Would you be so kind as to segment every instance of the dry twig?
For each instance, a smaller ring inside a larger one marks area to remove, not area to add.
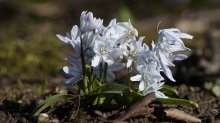
[[[131,117],[141,115],[145,115],[147,117],[156,118],[155,116],[151,114],[154,110],[154,108],[151,108],[147,105],[150,103],[155,99],[155,94],[156,93],[152,92],[150,93],[144,97],[142,101],[140,102],[138,102],[133,105],[127,110],[126,110],[125,114],[122,115],[114,120],[112,121],[115,122],[122,122]]]

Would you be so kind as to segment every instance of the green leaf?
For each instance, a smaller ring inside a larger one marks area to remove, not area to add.
[[[101,84],[95,77],[94,75],[93,77],[92,88],[95,89],[101,86]],[[99,88],[98,90],[100,90]]]
[[[215,85],[216,85],[220,86],[220,79],[217,79],[215,83]]]
[[[111,101],[113,98],[114,94],[110,94],[105,93],[101,94],[97,97],[96,98],[93,103],[94,106],[97,105],[95,106],[99,105],[97,106],[103,105],[101,106],[105,105],[109,105]]]
[[[122,94],[114,94],[114,99],[119,106],[124,106],[125,102],[123,98]]]
[[[98,93],[94,93],[89,96],[91,96],[96,95],[98,96],[95,99],[93,105],[100,105],[104,104],[103,105],[107,104],[111,102],[111,100],[116,98],[116,102],[120,105],[120,104],[124,104],[124,100],[122,96],[121,95],[121,94],[128,93],[131,91],[129,87],[119,84],[112,83],[114,84],[108,84],[104,85],[96,90],[94,91]],[[96,94],[100,94],[102,95],[98,95]],[[122,102],[120,101],[121,99],[122,101]],[[120,102],[117,102],[118,101]]]
[[[212,91],[216,96],[220,96],[220,79],[218,79],[215,83],[212,89]]]
[[[128,106],[133,104],[142,100],[144,96],[143,95],[139,93],[134,91],[135,90],[130,90],[130,92],[122,94],[114,94],[113,98],[119,106]]]
[[[198,104],[192,101],[188,100],[173,98],[155,98],[157,99],[152,102],[158,102],[166,104],[180,105],[187,106],[198,107]]]
[[[43,110],[54,103],[55,103],[62,99],[70,98],[75,97],[73,98],[78,97],[70,94],[58,94],[53,96],[52,96],[48,98],[42,102],[32,111],[31,116],[32,117],[37,115]]]
[[[159,90],[164,91],[169,93],[173,93],[177,95],[178,93],[178,92],[174,87],[166,85],[163,85],[161,89]]]
[[[126,86],[119,84],[114,84],[116,83],[112,84],[108,84],[102,87],[103,89],[104,90],[100,93],[113,93],[111,94],[115,93],[113,94],[119,93],[117,94],[126,93],[130,92],[130,88]]]
[[[136,91],[137,90],[131,90],[129,94],[132,100],[132,103],[134,103],[138,102],[142,100],[144,96],[138,91],[140,90]],[[138,92],[139,92],[139,93],[138,94]]]
[[[220,86],[218,85],[214,85],[214,87],[212,89],[213,94],[215,94],[218,98],[220,95]]]

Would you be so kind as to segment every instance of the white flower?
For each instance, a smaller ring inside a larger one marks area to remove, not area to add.
[[[144,65],[144,63],[145,65],[144,60],[141,55],[142,55],[142,52],[145,52],[146,48],[145,50],[146,47],[142,47],[141,44],[144,38],[145,37],[140,37],[138,41],[134,40],[132,40],[129,42],[125,42],[125,43],[120,45],[120,48],[123,53],[123,54],[127,60],[127,64],[126,66],[127,68],[131,66],[132,64],[132,63],[140,65]]]
[[[62,36],[58,34],[56,35],[60,41],[62,43],[66,45],[72,45],[76,52],[80,53],[81,51],[81,46],[80,42],[81,44],[80,36],[80,32],[78,26],[74,25],[72,28],[71,32],[71,36],[69,33],[66,33],[66,37]]]
[[[164,83],[159,82],[155,82],[157,83],[154,83],[150,85],[143,91],[143,95],[146,95],[151,92],[155,92],[156,99],[157,98],[169,98],[166,96],[161,92],[159,90]]]
[[[124,29],[125,29],[125,33],[123,34],[127,37],[125,38],[131,38],[135,36],[138,36],[138,32],[132,25],[130,21],[130,20],[127,22],[123,22],[117,23],[117,25]]]
[[[162,41],[163,39],[163,37],[165,37],[168,44],[181,45],[185,47],[183,42],[180,38],[192,39],[194,37],[190,35],[185,33],[182,33],[178,30],[180,29],[174,28],[169,28],[171,29],[167,29],[159,30],[159,36],[158,41]]]
[[[75,84],[81,80],[83,76],[82,71],[82,67],[81,62],[78,62],[80,61],[74,59],[70,59],[66,58],[67,61],[73,65],[74,66],[65,66],[63,67],[63,71],[67,74],[74,76],[68,79],[62,80],[61,81],[61,82],[64,86],[69,87],[73,86]]]
[[[85,62],[88,63],[89,63],[95,54],[93,50],[94,45],[96,37],[97,37],[98,33],[95,33],[95,35],[92,31],[90,32],[89,32],[87,36],[88,36],[87,42],[86,43],[86,47],[84,49]]]
[[[113,21],[112,19],[107,27],[103,27],[103,31],[102,35],[106,38],[114,41],[118,40],[121,36],[121,34],[123,31],[116,23],[116,19],[113,19]]]
[[[112,65],[108,65],[107,72],[107,77],[106,77],[108,82],[114,81],[115,79],[115,74],[111,71],[116,71],[121,69],[125,67],[126,66],[122,63],[120,63],[116,60]],[[96,67],[93,69],[93,71],[96,75],[96,77],[100,79],[100,65]],[[104,64],[102,64],[102,68],[104,71]],[[104,75],[104,74],[105,73],[101,74]]]
[[[80,29],[82,33],[84,33],[88,31],[92,30],[96,28],[100,28],[102,26],[103,20],[99,19],[93,18],[93,13],[91,12],[86,13],[86,11],[83,11],[80,18]]]
[[[138,73],[137,75],[130,78],[131,81],[140,81],[139,88],[142,92],[149,84],[157,83],[156,82],[163,80],[163,78],[160,74],[160,72],[156,70],[156,68],[153,64],[149,64],[147,67],[137,66],[136,65],[136,69]]]
[[[120,56],[120,50],[116,47],[115,46],[115,45],[111,40],[107,40],[100,36],[98,36],[96,40],[94,45],[93,50],[95,53],[95,54],[91,61],[92,61],[92,65],[93,67],[97,67],[101,62],[107,62],[109,66],[110,65],[114,63],[114,59]]]
[[[190,50],[190,49],[186,47],[180,38],[185,38],[192,39],[192,36],[188,34],[184,33],[182,33],[177,29],[174,28],[170,29],[164,29],[159,31],[158,41],[155,45],[154,42],[152,42],[153,52],[155,52],[158,57],[160,63],[160,67],[161,67],[165,74],[170,80],[175,82],[174,77],[173,79],[172,73],[168,66],[176,66],[172,63],[173,61],[174,60],[182,60],[186,58],[187,58],[187,56],[182,54],[174,55],[171,54],[174,52],[179,51]]]

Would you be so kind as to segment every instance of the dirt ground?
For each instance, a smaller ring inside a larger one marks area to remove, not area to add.
[[[42,120],[42,119],[37,117],[33,118],[30,117],[30,114],[39,102],[52,95],[58,94],[61,91],[68,91],[62,87],[62,85],[54,80],[49,80],[50,85],[52,85],[45,90],[41,90],[41,92],[46,92],[40,95],[39,96],[39,91],[36,90],[36,86],[38,88],[42,85],[44,85],[44,82],[38,80],[31,80],[21,81],[19,82],[5,79],[1,81],[0,100],[0,123],[26,123],[45,122],[56,123],[61,122],[65,123],[72,122],[106,122],[113,119],[118,115],[123,114],[124,110],[123,108],[116,105],[112,105],[108,107],[101,109],[93,109],[86,111],[79,109],[75,103],[68,101],[63,100],[59,101],[59,103],[45,109],[41,112],[48,114],[48,118]],[[156,119],[147,118],[142,115],[132,117],[126,120],[126,122],[152,122],[156,123],[161,122],[186,122],[183,120],[175,120],[175,118],[165,118],[161,111],[165,108],[174,108],[179,109],[183,111],[187,114],[194,116],[201,119],[202,123],[209,123],[220,122],[220,98],[215,96],[210,92],[201,87],[198,86],[194,86],[182,84],[176,87],[180,95],[174,97],[191,100],[198,103],[198,108],[187,107],[183,106],[171,105],[161,105],[155,106],[154,110],[153,115],[157,117]],[[33,83],[37,83],[40,85],[34,85],[33,87]],[[107,119],[103,117],[104,116],[99,114],[104,114]]]

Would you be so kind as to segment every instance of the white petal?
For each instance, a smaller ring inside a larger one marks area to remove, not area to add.
[[[142,75],[139,74],[130,78],[131,81],[140,81],[142,76]]]
[[[169,55],[169,59],[174,60],[182,60],[187,58],[187,56],[183,54],[179,54],[170,56]]]
[[[61,82],[64,86],[69,87],[73,86],[75,84],[81,80],[83,78],[81,77],[72,77],[74,78],[64,79],[66,80],[61,80]]]
[[[151,85],[150,85],[143,91],[143,95],[146,95],[151,92],[155,92],[156,91],[154,87]]]
[[[92,59],[91,62],[92,62],[92,66],[95,67],[96,67],[100,64],[101,60],[101,56],[96,54]]]
[[[169,48],[171,52],[181,51],[190,50],[190,49],[184,46],[176,45],[169,45]]]
[[[129,22],[121,22],[117,23],[117,25],[127,30],[129,30],[133,29],[133,27],[130,22],[130,19]]]
[[[116,25],[116,19],[112,19],[109,24],[108,27],[110,27]]]
[[[72,66],[71,67],[65,66],[64,65],[63,70],[66,74],[69,74],[75,76],[82,76],[82,71],[77,70],[76,67]]]
[[[107,71],[107,81],[109,81],[110,82],[115,80],[115,74],[113,72],[109,71]]]
[[[101,27],[101,26],[103,22],[103,20],[99,19],[93,18],[93,13],[91,12],[85,13],[87,12],[82,12],[80,19],[80,29],[82,33],[84,33],[93,29]]]
[[[126,66],[127,68],[131,66],[133,61],[134,60],[129,58],[127,61],[127,65]]]
[[[71,37],[69,33],[67,31],[66,33],[66,37],[70,39],[71,39]]]
[[[108,65],[112,65],[114,62],[114,61],[110,55],[106,54],[107,55],[103,55],[103,61],[104,61],[108,63]]]
[[[64,59],[66,60],[74,66],[78,71],[82,71],[82,66],[81,62],[75,59],[67,58]]]
[[[146,82],[144,81],[140,81],[139,86],[139,90],[142,91],[146,88]]]
[[[69,37],[64,37],[58,34],[56,35],[61,43],[67,45],[71,45],[71,39],[67,38]]]
[[[173,32],[163,31],[165,38],[166,36],[166,40],[169,44],[170,43],[178,45],[184,45],[183,41]]]
[[[118,58],[119,57],[121,53],[119,49],[118,48],[114,48],[111,52],[111,53],[108,54],[114,59]]]
[[[172,63],[173,62],[169,60],[162,51],[159,50],[159,55],[161,62],[165,65],[172,66],[176,66]]]
[[[180,30],[176,28],[170,28],[168,29],[164,29],[164,30],[173,32],[180,33]]]
[[[163,92],[157,91],[156,91],[155,96],[157,98],[169,98],[162,93]]]
[[[161,62],[161,60],[159,60],[160,62],[160,64],[162,68],[164,73],[171,81],[175,82],[175,79],[173,78],[171,70],[165,65]]]
[[[177,34],[179,38],[183,38],[192,39],[193,37],[194,36],[184,33],[177,33],[176,36]]]
[[[70,56],[75,59],[79,59],[80,58],[80,54],[67,54]]]
[[[71,33],[71,37],[73,40],[77,40],[75,39],[79,38],[80,33],[77,25],[75,25],[72,27]]]
[[[91,48],[91,50],[94,44],[94,39],[95,39],[97,35],[94,35],[94,33],[92,31],[88,33],[88,39],[86,43],[86,47],[89,48]]]
[[[114,64],[116,63],[113,64],[108,66],[108,70],[112,71],[116,71],[121,69],[125,67],[125,64],[121,63],[118,63]]]

